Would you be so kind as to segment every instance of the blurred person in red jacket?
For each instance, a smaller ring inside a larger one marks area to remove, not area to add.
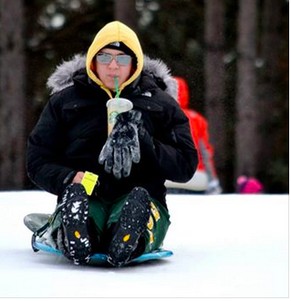
[[[221,193],[222,191],[213,160],[214,150],[209,140],[208,125],[206,118],[196,111],[189,108],[189,101],[190,97],[189,88],[186,80],[180,77],[174,77],[177,85],[176,89],[177,93],[176,99],[189,120],[193,140],[198,151],[199,164],[195,173],[191,180],[185,183],[178,183],[170,181],[166,181],[166,187],[168,188],[168,192],[177,193],[194,193],[217,194]]]

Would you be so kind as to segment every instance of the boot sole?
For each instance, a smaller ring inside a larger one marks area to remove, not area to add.
[[[141,234],[145,232],[149,218],[150,214],[150,205],[149,196],[146,190],[142,188],[135,188],[129,196],[123,208],[119,221],[119,227],[112,240],[109,247],[108,254],[108,262],[114,266],[119,267],[129,262],[131,258],[132,253],[136,248]]]
[[[65,241],[65,245],[67,254],[66,254],[69,259],[73,260],[74,264],[83,264],[88,262],[90,258],[91,248],[87,227],[88,213],[89,211],[88,200],[86,197],[84,200],[84,195],[77,195],[66,202],[61,210]]]

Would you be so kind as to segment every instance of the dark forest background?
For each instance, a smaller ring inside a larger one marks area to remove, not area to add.
[[[191,90],[191,107],[202,113],[208,118],[211,141],[215,148],[215,161],[218,173],[224,192],[234,192],[237,175],[244,174],[257,177],[264,183],[266,193],[289,193],[289,2],[285,0],[149,0],[53,0],[0,0],[0,190],[33,188],[25,173],[25,150],[27,138],[49,96],[45,81],[57,65],[78,53],[85,53],[96,33],[109,21],[120,20],[133,28],[139,36],[144,52],[152,57],[162,59],[169,67],[174,75],[183,76],[188,82]]]

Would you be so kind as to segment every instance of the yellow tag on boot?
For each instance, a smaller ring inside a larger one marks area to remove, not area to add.
[[[84,187],[87,194],[90,195],[91,195],[98,180],[98,178],[99,176],[91,172],[86,171],[84,174],[84,178],[83,176],[81,183]]]

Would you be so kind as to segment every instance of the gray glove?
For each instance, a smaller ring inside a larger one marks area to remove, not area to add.
[[[141,112],[133,110],[127,112],[119,114],[116,118],[116,123],[104,146],[103,147],[99,156],[99,163],[104,164],[104,168],[107,173],[111,173],[118,179],[129,176],[131,171],[132,163],[138,163],[140,160],[140,147],[138,135],[138,129],[141,124]]]

